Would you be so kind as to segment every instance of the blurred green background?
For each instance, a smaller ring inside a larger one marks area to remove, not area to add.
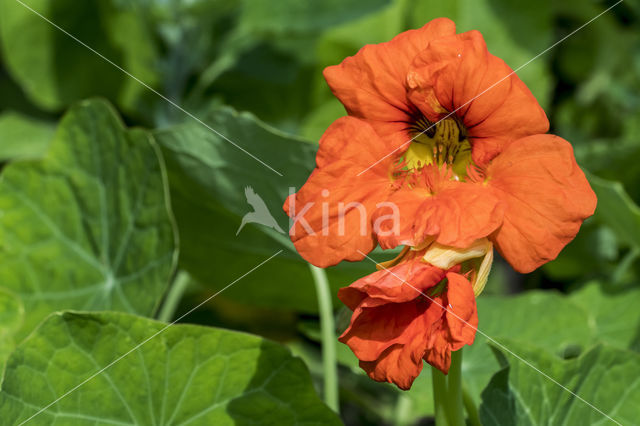
[[[254,224],[235,234],[243,215],[249,211],[243,189],[249,185],[263,198],[283,229],[289,227],[281,207],[291,187],[299,188],[313,168],[316,142],[331,122],[346,113],[322,79],[322,70],[357,52],[366,43],[379,43],[443,15],[456,21],[458,31],[481,30],[490,51],[516,69],[606,9],[615,1],[570,0],[566,1],[458,0],[449,2],[408,0],[158,0],[24,1],[42,17],[14,0],[0,0],[0,160],[4,163],[36,162],[45,157],[58,123],[69,108],[91,98],[89,108],[108,108],[100,98],[111,104],[128,127],[144,129],[160,148],[179,242],[178,273],[168,266],[165,275],[189,281],[187,290],[169,320],[182,314],[280,249],[283,253],[183,319],[187,322],[245,331],[284,343],[304,359],[320,392],[322,385],[317,303],[311,273],[283,234]],[[550,117],[551,131],[573,143],[578,162],[586,171],[599,200],[596,215],[585,222],[578,237],[556,259],[530,275],[519,275],[498,258],[479,304],[480,330],[539,364],[546,365],[562,383],[574,383],[577,377],[594,377],[598,369],[630,362],[620,380],[597,379],[605,392],[586,388],[584,398],[614,410],[627,421],[638,421],[640,414],[631,404],[638,393],[615,396],[638,383],[640,340],[640,139],[640,3],[626,0],[517,72]],[[545,408],[540,396],[528,391],[534,386],[548,397],[558,390],[480,334],[465,356],[465,383],[486,424],[580,424],[599,420],[598,413],[574,399],[566,407]],[[402,394],[393,387],[368,380],[347,348],[339,345],[342,420],[347,424],[429,424],[432,412],[428,369],[410,391]],[[374,270],[373,264],[342,264],[328,270],[339,330],[349,318],[335,296],[337,289]],[[32,328],[50,311],[86,308],[71,301],[51,302],[46,307],[26,308],[26,324]],[[30,330],[0,334],[4,357]],[[215,129],[281,173],[280,177],[205,127]],[[20,294],[20,273],[14,269],[0,273],[8,281],[0,285]],[[5,259],[13,251],[8,238],[1,242]],[[514,403],[508,396],[524,389],[524,401]],[[379,259],[388,259],[394,254],[375,252]],[[537,413],[527,417],[523,406]],[[3,227],[28,225],[5,222]]]

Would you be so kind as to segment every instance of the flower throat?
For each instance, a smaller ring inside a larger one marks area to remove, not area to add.
[[[466,176],[467,167],[471,164],[471,145],[467,137],[466,130],[464,126],[457,117],[454,115],[435,124],[422,115],[408,127],[408,131],[413,139],[408,149],[403,156],[403,164],[408,171],[420,170],[427,165],[434,164],[438,166],[448,165],[456,175],[462,177]]]

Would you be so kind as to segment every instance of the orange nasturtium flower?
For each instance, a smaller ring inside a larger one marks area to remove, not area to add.
[[[596,198],[574,157],[571,145],[560,137],[549,135],[546,115],[526,86],[503,61],[489,53],[481,35],[476,30],[457,35],[452,21],[441,17],[420,28],[403,33],[386,43],[365,46],[354,56],[325,70],[325,78],[350,115],[334,121],[320,140],[315,169],[303,187],[285,201],[284,209],[293,219],[290,236],[300,254],[311,263],[324,268],[344,260],[360,261],[379,244],[384,249],[405,246],[397,259],[378,266],[382,269],[340,290],[339,297],[353,312],[351,325],[339,339],[354,351],[363,369],[375,380],[392,382],[407,390],[422,368],[423,359],[447,374],[451,352],[473,342],[477,325],[475,297],[481,292],[491,267],[494,246],[518,272],[529,272],[554,258],[575,236],[584,220],[595,212]]]

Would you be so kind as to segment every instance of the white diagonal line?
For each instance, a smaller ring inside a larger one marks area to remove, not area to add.
[[[205,127],[209,130],[230,143],[234,146],[278,175],[283,177],[283,174],[276,170],[260,159],[243,148],[221,133],[210,126],[190,112],[185,109],[158,91],[105,56],[64,29],[59,26],[26,4],[21,0],[14,0],[66,35],[98,56],[102,59],[116,68],[179,110]]]
[[[357,174],[359,176],[367,171],[414,140],[418,137],[437,125],[437,124],[453,115],[459,110],[487,92],[503,81],[523,68],[561,43],[615,7],[624,1],[620,0],[582,25],[541,52],[526,62],[498,81],[493,84],[483,91],[448,114],[444,117],[399,146],[389,153],[372,164],[368,167]]]
[[[175,320],[164,327],[131,349],[108,364],[104,367],[81,382],[47,405],[25,420],[21,422],[18,426],[22,426],[79,388],[96,377],[109,368],[145,344],[165,331],[170,327],[178,322],[214,298],[219,294],[239,281],[284,251],[280,250],[242,275],[220,290],[197,305]]]
[[[478,333],[482,335],[493,343],[533,369],[534,370],[552,382],[580,400],[602,415],[618,425],[622,426],[622,424],[615,420],[607,414],[554,379],[536,367],[530,362],[515,353],[488,335],[459,316],[447,307],[445,307],[421,291],[386,267],[382,266],[383,269],[391,274],[413,289],[433,303],[450,313],[458,319],[472,328]],[[358,250],[359,253],[378,265],[380,264],[363,252]]]

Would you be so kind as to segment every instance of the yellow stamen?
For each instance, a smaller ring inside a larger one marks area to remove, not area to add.
[[[436,164],[441,167],[444,163],[450,165],[455,174],[459,176],[464,176],[468,166],[471,162],[471,145],[467,137],[465,128],[457,117],[453,116],[440,121],[435,124],[423,117],[416,120],[409,129],[410,134],[414,135],[414,139],[405,153],[404,158],[404,165],[409,170],[418,170],[430,164]]]

